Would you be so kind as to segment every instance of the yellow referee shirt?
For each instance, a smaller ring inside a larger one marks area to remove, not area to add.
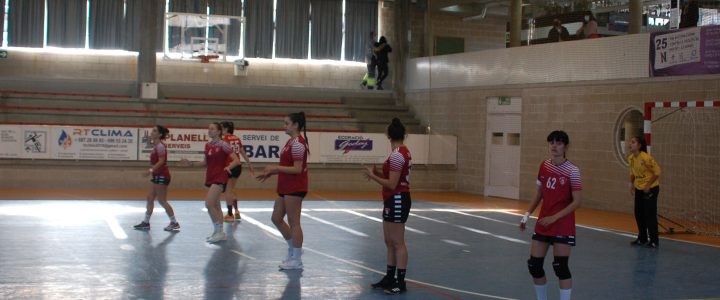
[[[661,172],[660,167],[651,155],[642,151],[636,156],[632,154],[628,155],[628,159],[631,175],[635,177],[633,185],[636,189],[643,190],[653,175],[659,176]],[[651,189],[659,185],[659,179],[652,184]]]

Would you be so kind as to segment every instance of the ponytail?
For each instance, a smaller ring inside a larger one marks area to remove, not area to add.
[[[169,134],[169,130],[167,128],[160,125],[156,125],[157,130],[160,135],[160,140],[164,140],[168,135]]]
[[[292,123],[297,123],[298,125],[298,131],[302,131],[305,140],[306,150],[308,154],[310,154],[309,143],[309,141],[307,135],[306,119],[305,114],[302,110],[301,112],[293,113],[288,114],[288,118],[290,119]]]

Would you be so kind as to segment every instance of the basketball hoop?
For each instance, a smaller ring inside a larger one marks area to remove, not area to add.
[[[213,59],[218,59],[219,57],[219,55],[214,54],[210,54],[206,55],[199,55],[194,57],[200,59],[200,62],[203,63],[208,63]]]

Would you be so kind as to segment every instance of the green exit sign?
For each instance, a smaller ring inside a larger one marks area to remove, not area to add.
[[[4,59],[7,58],[8,54],[6,50],[0,50],[0,59]]]
[[[498,100],[498,105],[511,105],[511,97],[499,97]]]

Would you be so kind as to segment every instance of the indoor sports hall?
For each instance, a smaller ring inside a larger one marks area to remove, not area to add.
[[[0,299],[720,299],[720,76],[720,1],[696,0],[539,1],[535,0],[0,0]]]

